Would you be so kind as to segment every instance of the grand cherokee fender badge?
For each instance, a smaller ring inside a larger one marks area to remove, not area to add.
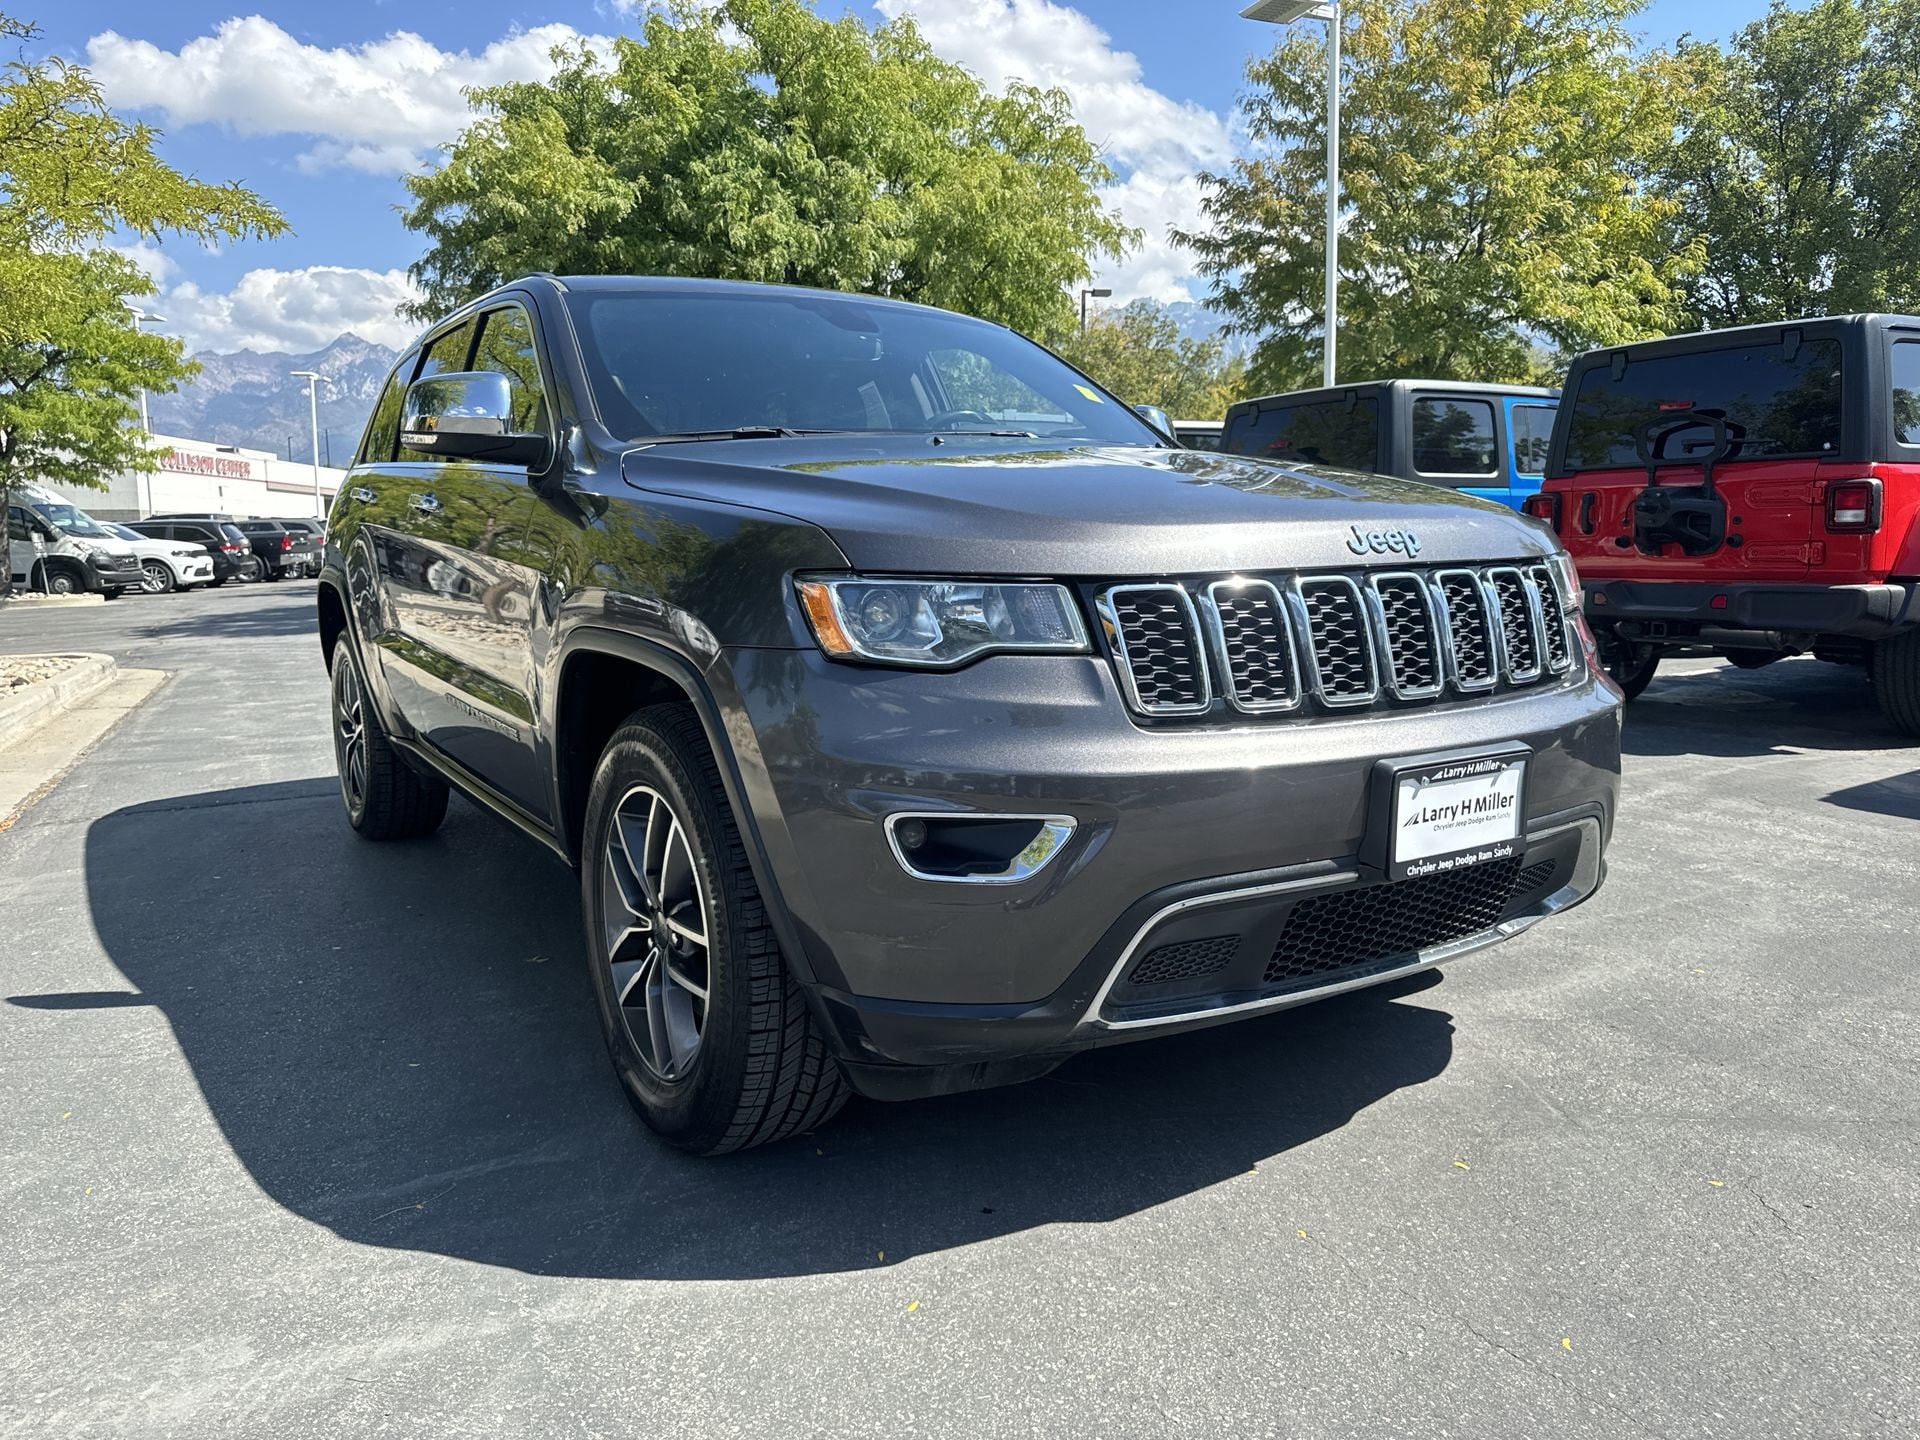
[[[1363,530],[1355,524],[1346,543],[1349,550],[1356,555],[1395,553],[1417,558],[1422,548],[1418,537],[1409,530]]]

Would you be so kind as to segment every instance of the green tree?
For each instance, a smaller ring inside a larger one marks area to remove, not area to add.
[[[1136,300],[1118,311],[1092,318],[1084,332],[1072,331],[1056,339],[1053,347],[1061,356],[1130,404],[1156,404],[1175,418],[1220,419],[1229,405],[1245,395],[1245,372],[1240,360],[1226,358],[1224,340],[1217,336],[1202,340],[1181,337],[1177,324],[1165,307],[1149,300]]]
[[[443,165],[406,180],[414,201],[403,218],[431,242],[411,272],[424,291],[415,316],[423,319],[526,271],[686,274],[805,284],[907,298],[977,314],[1037,334],[1066,325],[1072,286],[1089,276],[1095,255],[1121,255],[1136,236],[1105,210],[1096,191],[1112,174],[1077,123],[1064,93],[1017,85],[996,97],[964,69],[937,58],[906,19],[869,29],[852,16],[827,22],[799,0],[726,0],[711,6],[689,2],[646,16],[641,39],[616,38],[610,67],[583,46],[560,49],[552,79],[479,88],[468,96],[479,117],[446,150]]]
[[[1345,0],[1339,369],[1353,378],[1412,374],[1488,380],[1530,379],[1538,344],[1568,350],[1664,333],[1682,317],[1673,286],[1698,264],[1697,246],[1672,244],[1673,203],[1646,185],[1653,153],[1674,132],[1675,76],[1667,56],[1636,58],[1625,23],[1644,0]],[[1325,202],[1325,40],[1319,29],[1287,32],[1271,54],[1251,62],[1241,111],[1258,150],[1223,174],[1205,176],[1207,228],[1179,236],[1194,249],[1233,331],[1261,337],[1249,367],[1254,390],[1282,390],[1316,383],[1320,372]]]
[[[1776,0],[1766,17],[1743,28],[1726,51],[1713,42],[1684,41],[1678,53],[1693,98],[1686,128],[1663,165],[1663,188],[1706,241],[1706,267],[1684,287],[1694,324],[1715,327],[1790,318],[1811,313],[1920,308],[1920,0],[1821,0],[1802,11]]]
[[[56,60],[36,64],[22,59],[0,69],[0,506],[19,482],[36,479],[74,486],[101,486],[117,471],[152,468],[154,461],[136,424],[138,389],[169,390],[194,371],[175,339],[137,331],[124,301],[153,292],[147,273],[104,244],[116,234],[152,239],[178,234],[206,241],[278,234],[285,227],[280,215],[239,185],[208,185],[172,170],[154,154],[154,131],[112,115],[87,71]],[[38,33],[29,24],[0,15],[0,37],[26,42]]]

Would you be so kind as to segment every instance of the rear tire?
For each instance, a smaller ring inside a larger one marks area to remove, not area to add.
[[[1723,656],[1732,666],[1745,670],[1759,670],[1784,658],[1780,652],[1754,649],[1729,649],[1722,652]]]
[[[595,771],[583,832],[581,874],[589,960],[605,1039],[625,1092],[648,1126],[679,1148],[706,1156],[747,1148],[816,1128],[838,1111],[850,1091],[780,951],[704,732],[685,705],[662,705],[637,711],[611,738]]]
[[[386,841],[421,837],[433,833],[444,820],[449,797],[447,784],[412,770],[387,740],[349,643],[343,638],[336,644],[332,670],[332,710],[334,739],[342,796],[350,825],[367,840]]]
[[[1628,642],[1609,636],[1602,644],[1600,652],[1604,670],[1621,689],[1628,701],[1636,699],[1647,689],[1655,675],[1661,658],[1659,647]]]
[[[1920,630],[1909,630],[1875,643],[1871,652],[1870,674],[1883,714],[1902,734],[1920,738]]]

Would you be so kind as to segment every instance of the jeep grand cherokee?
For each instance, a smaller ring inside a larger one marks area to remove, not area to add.
[[[433,831],[455,786],[577,866],[599,1016],[619,1077],[650,1126],[693,1151],[733,1150],[817,1125],[850,1093],[898,1099],[1037,1076],[1079,1049],[1267,1012],[1392,978],[1509,937],[1598,887],[1618,787],[1619,693],[1596,666],[1566,558],[1542,527],[1493,504],[1395,479],[1186,451],[1043,349],[998,326],[919,306],[794,288],[685,280],[532,276],[452,313],[406,353],[388,382],[329,521],[319,609],[345,813],[363,837],[392,840]]]

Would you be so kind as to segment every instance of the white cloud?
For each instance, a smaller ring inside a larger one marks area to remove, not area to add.
[[[1218,114],[1190,102],[1179,102],[1146,84],[1139,60],[1129,52],[1114,49],[1110,37],[1082,12],[1047,0],[874,0],[874,8],[889,20],[908,13],[937,53],[966,67],[997,91],[1013,80],[1062,89],[1071,97],[1078,120],[1123,177],[1105,195],[1124,220],[1144,232],[1139,246],[1120,265],[1110,265],[1095,279],[1116,291],[1116,303],[1143,296],[1170,302],[1193,297],[1191,256],[1168,240],[1169,227],[1193,228],[1201,221],[1198,170],[1224,167],[1234,153],[1228,126]]]
[[[549,53],[554,46],[583,37],[570,26],[554,23],[510,34],[478,51],[443,51],[417,34],[399,31],[365,45],[327,48],[301,43],[276,24],[258,15],[233,19],[171,51],[108,30],[87,41],[87,62],[115,107],[158,109],[172,126],[218,123],[243,136],[288,135],[315,137],[319,141],[299,158],[303,170],[345,166],[389,175],[412,169],[437,145],[452,140],[472,116],[461,88],[545,77],[553,68]],[[606,37],[585,36],[602,54],[611,47]]]
[[[145,303],[167,315],[166,332],[183,338],[190,352],[248,349],[299,353],[319,349],[345,332],[396,348],[413,338],[421,327],[396,316],[397,307],[417,294],[403,269],[382,271],[334,266],[312,266],[294,270],[256,269],[245,273],[229,292],[208,292],[191,282],[178,283]]]

